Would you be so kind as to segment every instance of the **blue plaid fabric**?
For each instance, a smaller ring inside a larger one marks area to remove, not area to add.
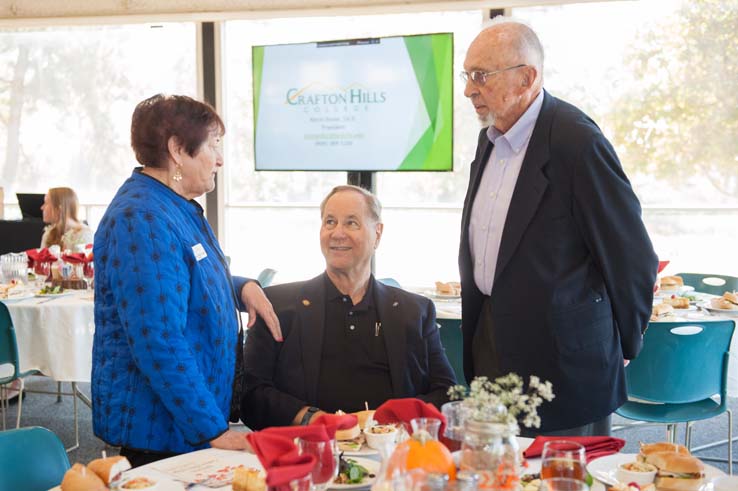
[[[233,378],[238,327],[237,308],[241,308],[238,293],[246,280],[230,276],[220,247],[198,204],[183,198],[166,186],[136,169],[114,197],[98,227],[94,243],[95,271],[95,327],[92,376],[93,430],[98,437],[112,445],[144,450],[181,453],[208,447],[208,442],[226,430]]]

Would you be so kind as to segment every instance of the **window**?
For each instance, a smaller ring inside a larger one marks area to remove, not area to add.
[[[135,104],[158,92],[196,95],[195,24],[129,25],[0,31],[0,86],[6,102],[0,109],[0,126],[4,126],[0,140],[0,151],[5,157],[0,166],[8,217],[21,217],[15,201],[15,192],[46,192],[50,187],[69,186],[77,192],[82,205],[81,217],[95,227],[116,190],[130,174],[136,163],[130,144],[130,121]]]
[[[668,272],[693,271],[738,275],[738,262],[725,259],[733,256],[738,247],[738,190],[736,142],[738,138],[738,78],[732,76],[738,69],[738,45],[734,34],[738,28],[738,13],[734,2],[706,2],[642,0],[637,2],[624,1],[513,9],[513,15],[528,21],[540,35],[546,53],[545,86],[548,91],[580,107],[597,122],[614,145],[644,208],[644,219],[659,257],[673,261]]]

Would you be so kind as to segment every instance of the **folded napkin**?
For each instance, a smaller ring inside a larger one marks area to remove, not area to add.
[[[659,273],[663,271],[666,266],[671,262],[667,260],[665,261],[659,261],[657,273]]]
[[[439,435],[443,435],[445,431],[446,419],[444,416],[434,405],[415,398],[390,399],[376,409],[373,419],[381,424],[401,422],[405,425],[407,430],[410,431],[410,421],[415,418],[425,417],[428,418],[438,418],[441,422]]]
[[[584,446],[586,455],[587,462],[595,459],[601,457],[619,452],[625,444],[625,440],[618,438],[603,436],[582,437],[572,436],[538,436],[528,448],[522,454],[527,458],[533,458],[541,456],[544,444],[548,441],[557,440],[564,440],[576,442]]]
[[[292,440],[298,438],[310,441],[327,441],[332,439],[324,425],[309,425],[306,426],[269,427],[260,432],[286,437]]]
[[[49,252],[48,248],[41,249],[30,249],[25,251],[28,258],[36,262],[47,262],[56,261],[57,257]]]
[[[62,260],[68,263],[73,264],[83,264],[88,262],[91,260],[83,253],[68,253],[62,255]]]
[[[299,451],[292,438],[267,430],[249,433],[247,438],[267,474],[266,482],[269,487],[287,486],[292,480],[301,479],[310,474],[316,462],[316,457],[306,454],[300,455]]]

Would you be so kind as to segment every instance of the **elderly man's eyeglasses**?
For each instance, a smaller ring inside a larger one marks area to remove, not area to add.
[[[463,71],[459,74],[462,81],[466,84],[470,79],[473,84],[478,86],[482,86],[486,84],[488,78],[496,74],[515,69],[527,66],[526,64],[521,64],[493,71],[470,71],[472,72]]]

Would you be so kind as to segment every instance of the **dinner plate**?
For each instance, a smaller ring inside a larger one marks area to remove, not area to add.
[[[345,456],[353,457],[358,456],[358,457],[365,456],[372,456],[379,455],[378,451],[370,447],[364,442],[359,450],[351,451],[342,451]]]
[[[426,297],[437,299],[441,299],[452,300],[461,298],[461,294],[447,294],[438,292],[435,290],[426,290],[424,293]]]
[[[58,297],[71,295],[75,292],[69,291],[63,291],[65,292],[57,293],[38,293],[38,292],[33,295],[36,297],[46,298],[51,297]]]
[[[587,470],[598,483],[607,484],[603,481],[609,478],[612,482],[617,482],[616,474],[618,466],[621,464],[636,461],[637,454],[631,454],[619,453],[606,456],[593,460],[587,464]],[[704,463],[705,471],[705,482],[709,482],[712,479],[718,476],[725,475],[725,473],[716,467]],[[596,489],[593,485],[592,490]]]
[[[709,303],[704,303],[699,306],[711,313],[714,314],[722,315],[730,317],[738,317],[738,310],[726,309],[722,309],[711,307]]]
[[[356,457],[349,457],[358,464],[366,468],[374,477],[365,477],[361,483],[353,484],[339,484],[333,483],[327,488],[332,489],[339,489],[343,490],[369,488],[373,484],[377,477],[380,467],[380,462],[366,458]]]
[[[8,303],[9,302],[14,302],[24,300],[31,298],[32,298],[36,295],[32,292],[28,292],[20,295],[15,295],[8,298],[0,298],[0,301]]]

